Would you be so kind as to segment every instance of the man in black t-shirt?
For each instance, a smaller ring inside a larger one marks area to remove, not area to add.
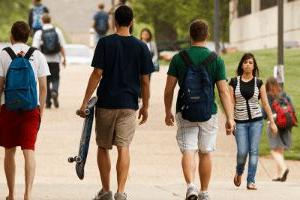
[[[98,98],[96,114],[96,140],[98,147],[98,164],[103,188],[99,191],[94,199],[112,199],[112,193],[110,190],[110,168],[111,164],[108,150],[112,148],[113,145],[117,146],[118,152],[117,172],[118,188],[115,194],[115,200],[124,200],[128,197],[124,192],[126,182],[128,174],[130,160],[129,153],[129,146],[132,140],[135,130],[136,120],[136,110],[138,110],[138,96],[141,89],[142,93],[142,106],[139,111],[140,124],[145,123],[148,117],[148,109],[150,92],[149,89],[149,76],[154,70],[149,50],[145,44],[131,35],[129,30],[133,23],[133,14],[132,9],[125,5],[119,7],[115,13],[115,19],[116,33],[102,38],[99,41],[95,51],[92,66],[94,69],[90,77],[83,102],[79,111],[80,117],[85,117],[84,111],[88,102],[97,86],[98,86],[97,93]]]

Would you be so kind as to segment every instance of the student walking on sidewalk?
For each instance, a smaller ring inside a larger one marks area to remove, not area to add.
[[[140,124],[146,123],[148,116],[148,110],[150,93],[149,84],[149,76],[154,70],[149,51],[143,42],[130,35],[129,29],[133,24],[133,10],[127,6],[119,6],[115,13],[115,19],[116,33],[102,38],[99,41],[95,51],[92,66],[94,69],[90,77],[82,104],[79,111],[80,116],[85,117],[85,110],[88,102],[96,88],[98,99],[96,111],[96,140],[98,147],[98,164],[102,185],[102,187],[93,200],[112,200],[112,194],[110,186],[110,178],[111,164],[109,150],[115,145],[118,151],[118,158],[116,166],[118,187],[114,197],[115,200],[126,200],[125,186],[128,174],[130,161],[130,155],[129,148],[135,132],[136,120],[136,110],[138,110],[138,95],[142,90],[142,105],[139,111]]]
[[[0,113],[0,145],[5,147],[4,167],[6,176],[9,193],[6,200],[15,200],[15,182],[16,166],[15,159],[16,147],[20,146],[23,152],[25,163],[25,187],[24,200],[31,200],[31,194],[35,173],[36,164],[35,161],[35,144],[40,125],[45,103],[47,89],[46,84],[46,76],[50,75],[46,60],[42,53],[35,49],[26,45],[30,32],[29,26],[25,22],[19,21],[14,23],[11,29],[11,40],[12,46],[4,49],[0,54],[0,98],[5,96],[4,100],[1,104]]]
[[[172,59],[169,67],[164,96],[165,108],[165,122],[167,126],[174,126],[174,116],[171,110],[174,91],[177,81],[180,88],[177,98],[176,108],[177,138],[178,145],[182,153],[182,166],[184,177],[187,185],[186,200],[209,200],[208,188],[212,171],[212,167],[211,154],[215,149],[218,125],[217,112],[217,106],[215,102],[214,89],[216,84],[218,91],[226,116],[226,133],[231,134],[234,128],[233,109],[226,81],[225,65],[222,59],[212,52],[206,47],[206,40],[209,35],[207,23],[201,20],[197,20],[191,23],[190,28],[191,47],[175,55]],[[201,187],[199,191],[194,182],[197,165],[199,166],[199,171]],[[195,164],[195,155],[199,156],[199,163]]]
[[[234,184],[238,187],[241,185],[243,173],[248,154],[249,155],[247,185],[247,189],[252,190],[257,190],[255,179],[258,161],[259,148],[259,144],[262,132],[263,122],[263,117],[261,107],[258,100],[261,100],[263,109],[264,109],[270,122],[270,129],[273,134],[277,134],[277,128],[273,119],[271,109],[269,105],[266,93],[265,86],[263,85],[263,81],[258,78],[259,74],[259,69],[255,57],[250,53],[243,54],[236,71],[237,76],[231,79],[230,84],[230,91],[234,108],[234,116],[236,123],[235,137],[237,145],[237,158],[236,173],[234,179]]]
[[[277,173],[273,181],[278,181],[285,182],[289,173],[289,170],[286,163],[284,159],[284,152],[290,148],[292,143],[292,139],[291,135],[293,126],[297,125],[297,120],[295,112],[295,108],[292,103],[291,98],[283,90],[277,81],[274,77],[269,77],[266,82],[266,90],[270,107],[271,107],[275,121],[279,122],[278,131],[278,135],[273,135],[270,130],[269,126],[267,126],[267,133],[272,156],[276,164]]]
[[[65,42],[62,32],[59,28],[55,27],[51,24],[51,18],[49,14],[44,14],[42,17],[43,26],[42,30],[38,30],[34,36],[32,46],[40,49],[42,53],[46,56],[47,63],[48,63],[51,75],[47,77],[47,91],[46,108],[51,108],[53,102],[55,108],[59,108],[59,103],[58,99],[59,95],[60,70],[60,63],[62,62],[63,65],[66,66],[66,57],[64,48]]]
[[[28,17],[28,21],[31,31],[32,36],[34,36],[35,32],[42,29],[42,19],[41,19],[43,14],[48,13],[49,13],[49,9],[44,5],[42,4],[42,0],[34,0],[32,1],[33,5],[33,7],[34,8],[30,9]]]

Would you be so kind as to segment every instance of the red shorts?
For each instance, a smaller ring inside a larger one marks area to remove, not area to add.
[[[7,148],[12,148],[17,146],[21,146],[22,150],[25,149],[34,150],[38,131],[40,126],[40,114],[39,107],[31,111],[10,111],[6,109],[5,105],[2,105],[0,113],[0,146]]]

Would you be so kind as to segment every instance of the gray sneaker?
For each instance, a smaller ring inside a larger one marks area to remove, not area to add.
[[[116,194],[115,192],[114,199],[117,200],[127,200],[127,195],[128,194],[124,193],[117,192]]]
[[[198,198],[199,196],[199,200],[210,200],[209,196],[207,192],[200,192]]]
[[[193,186],[188,187],[186,194],[186,200],[198,200],[198,192],[199,192],[196,186],[195,185],[191,185]]]
[[[110,191],[106,191],[108,192],[103,191],[103,190],[102,188],[92,200],[113,200],[112,196],[112,192]]]

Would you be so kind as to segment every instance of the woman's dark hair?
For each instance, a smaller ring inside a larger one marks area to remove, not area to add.
[[[118,25],[120,26],[124,26],[128,27],[132,21],[133,19],[133,12],[131,8],[125,5],[121,5],[123,6],[118,7],[116,11],[115,12],[115,19]]]
[[[149,34],[149,38],[148,38],[147,42],[150,42],[152,39],[152,34],[149,28],[143,28],[140,33],[140,39],[142,39],[142,34],[143,32],[147,32]]]
[[[28,40],[30,33],[30,28],[28,24],[26,22],[22,21],[18,21],[14,23],[11,28],[11,34],[15,42],[21,42],[26,43]]]
[[[240,76],[243,74],[243,69],[242,67],[244,62],[249,59],[253,59],[254,68],[252,74],[254,75],[252,76],[259,77],[259,71],[256,60],[253,54],[251,53],[245,53],[242,57],[240,61],[237,69],[236,72],[237,75]]]

